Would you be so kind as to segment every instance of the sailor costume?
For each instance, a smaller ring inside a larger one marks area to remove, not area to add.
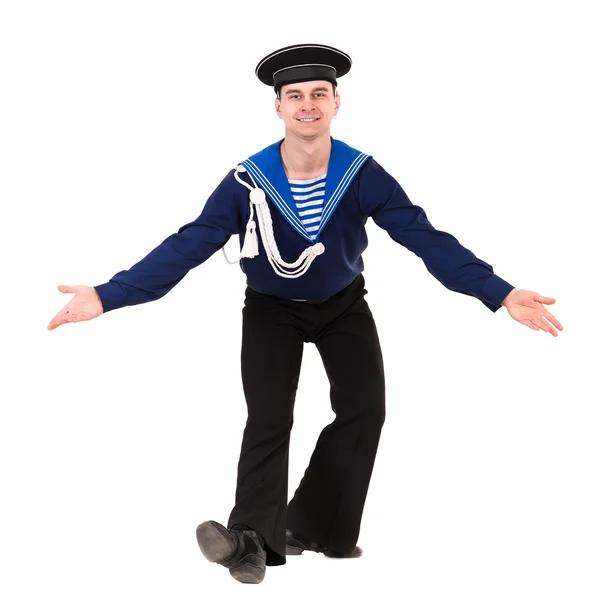
[[[492,266],[475,256],[450,234],[434,228],[421,207],[413,205],[400,185],[373,157],[331,137],[331,152],[324,188],[317,191],[320,218],[307,225],[304,202],[297,201],[299,181],[288,181],[281,158],[280,140],[239,163],[225,177],[209,197],[200,215],[171,235],[135,265],[96,287],[105,312],[154,300],[166,295],[188,272],[222,249],[232,235],[240,235],[240,256],[236,259],[246,276],[247,288],[243,311],[242,374],[248,417],[241,448],[235,504],[227,526],[242,523],[260,533],[266,543],[267,565],[285,564],[285,529],[337,552],[349,552],[357,542],[362,513],[385,414],[385,388],[383,362],[375,322],[365,299],[362,255],[367,246],[366,222],[370,218],[394,240],[421,258],[429,272],[449,290],[475,297],[494,313],[514,286],[493,273]],[[336,417],[322,432],[305,474],[291,502],[287,502],[289,438],[304,342],[316,344],[331,384],[330,398]],[[305,44],[281,49],[264,58],[255,69],[260,80],[278,91],[283,84],[322,79],[333,83],[350,69],[351,59],[339,50],[323,45]]]

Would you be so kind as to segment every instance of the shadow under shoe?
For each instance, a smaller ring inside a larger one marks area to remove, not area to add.
[[[243,583],[259,583],[263,581],[265,574],[266,551],[261,546],[257,533],[252,530],[237,530],[228,529],[217,522],[212,520],[201,523],[197,528],[196,535],[200,549],[207,560],[221,565],[227,568],[234,579]]]
[[[290,530],[286,530],[286,555],[300,555],[306,550],[321,553],[330,558],[359,558],[362,554],[362,550],[360,547],[356,546],[351,550],[347,552],[339,552],[331,550],[324,546],[304,539],[300,539],[294,534]]]

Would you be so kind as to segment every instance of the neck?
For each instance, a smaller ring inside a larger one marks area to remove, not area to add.
[[[329,133],[310,140],[303,140],[293,136],[287,135],[281,145],[280,150],[284,169],[288,178],[293,179],[312,178],[320,175],[326,172],[328,167],[331,151],[331,141]]]

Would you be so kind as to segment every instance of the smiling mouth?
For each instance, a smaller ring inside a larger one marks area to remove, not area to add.
[[[301,118],[296,120],[303,122],[314,122],[320,119],[318,118]]]

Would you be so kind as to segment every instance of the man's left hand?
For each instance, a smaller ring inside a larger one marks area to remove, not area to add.
[[[562,332],[563,328],[558,321],[544,306],[544,304],[553,304],[556,300],[553,298],[545,297],[533,291],[527,290],[517,290],[515,287],[502,302],[502,306],[506,307],[509,313],[512,318],[534,330],[542,330],[548,332],[557,338],[558,334],[552,325]]]

